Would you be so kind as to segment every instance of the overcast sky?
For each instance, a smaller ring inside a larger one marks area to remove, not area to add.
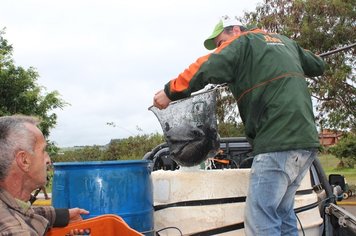
[[[175,77],[200,56],[210,53],[203,46],[203,41],[212,31],[221,15],[241,16],[244,11],[253,11],[261,0],[127,0],[63,0],[59,1],[37,0],[2,0],[0,8],[0,29],[6,27],[5,37],[13,47],[15,64],[26,68],[33,66],[39,74],[38,84],[45,87],[48,92],[56,90],[61,94],[61,98],[71,104],[63,109],[54,111],[58,116],[57,125],[51,132],[50,139],[61,147],[88,145],[104,145],[113,139],[142,134],[162,133],[158,120],[147,108],[152,105],[154,93],[161,89],[166,82]],[[109,126],[106,122],[114,122],[116,126]]]

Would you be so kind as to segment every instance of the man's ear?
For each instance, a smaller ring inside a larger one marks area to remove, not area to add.
[[[233,25],[233,32],[236,34],[240,34],[241,32],[240,26],[235,25],[234,27]]]
[[[26,151],[22,150],[17,152],[15,158],[16,158],[16,162],[19,168],[25,172],[28,172],[30,166],[31,160],[30,162],[30,157]]]

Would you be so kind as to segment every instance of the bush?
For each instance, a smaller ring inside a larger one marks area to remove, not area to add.
[[[355,133],[349,133],[344,136],[337,144],[329,149],[329,152],[346,164],[350,167],[354,167],[354,164],[356,160],[356,137]]]
[[[146,153],[150,151],[160,143],[164,142],[163,136],[159,134],[154,134],[152,135],[140,135],[124,139],[116,140],[112,140],[109,144],[108,148],[104,151],[103,160],[130,160],[141,159]]]
[[[121,139],[116,139],[112,140],[108,145],[104,146],[89,146],[73,148],[63,150],[56,155],[51,156],[52,162],[62,162],[85,161],[96,161],[119,160],[135,160],[142,159],[145,154],[150,151],[160,143],[164,142],[163,136],[157,133],[156,134],[132,136],[127,138]]]

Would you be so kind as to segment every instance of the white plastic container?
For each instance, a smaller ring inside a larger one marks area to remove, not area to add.
[[[152,176],[154,197],[154,205],[157,210],[154,213],[155,231],[168,227],[177,227],[160,231],[159,235],[167,235],[171,236],[180,235],[179,229],[184,235],[188,235],[207,230],[214,229],[230,225],[243,223],[244,211],[245,203],[244,198],[246,197],[249,179],[250,169],[235,169],[201,170],[197,168],[181,168],[180,170],[172,171],[165,171],[161,170],[152,172]],[[319,235],[320,231],[319,229],[323,221],[320,216],[318,206],[297,214],[300,220],[305,234],[309,236]],[[318,202],[317,195],[312,190],[309,172],[303,180],[299,190],[307,190],[301,192],[306,194],[297,194],[295,200],[295,208],[297,208]],[[238,202],[210,204],[209,200],[214,199],[230,199],[237,198]],[[244,235],[243,228],[238,230],[226,232],[218,235]],[[196,205],[197,201],[201,201],[200,205]],[[301,229],[299,235],[303,235]]]

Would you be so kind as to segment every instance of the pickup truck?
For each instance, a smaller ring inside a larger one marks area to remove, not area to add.
[[[253,159],[251,153],[252,149],[245,137],[220,138],[220,151],[214,158],[210,158],[199,166],[191,168],[179,167],[177,163],[171,159],[168,144],[164,143],[159,145],[145,155],[143,159],[152,161],[152,171],[155,229],[158,235],[243,235],[243,215],[249,172]],[[296,194],[295,203],[295,211],[298,221],[299,235],[318,235],[333,236],[356,235],[356,217],[337,205],[340,187],[343,183],[343,179],[338,176],[330,176],[331,180],[327,178],[320,163],[317,158],[312,165]]]

